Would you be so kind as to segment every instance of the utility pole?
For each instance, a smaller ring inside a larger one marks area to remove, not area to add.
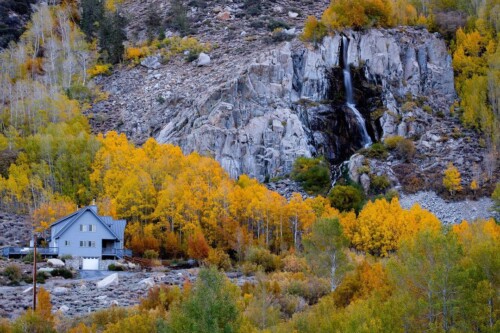
[[[37,271],[37,237],[35,232],[34,234],[34,238],[33,265],[33,311],[37,310],[36,309],[36,305],[37,287],[36,283]]]

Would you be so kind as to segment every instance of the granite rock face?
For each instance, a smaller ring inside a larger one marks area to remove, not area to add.
[[[104,82],[104,88],[111,93],[110,100],[94,107],[94,111],[107,109],[120,117],[118,129],[140,143],[152,135],[159,141],[179,145],[186,154],[194,151],[214,157],[234,177],[244,173],[261,180],[288,174],[296,157],[322,155],[335,162],[346,159],[359,148],[359,136],[352,116],[345,111],[342,83],[341,35],[326,38],[316,49],[297,41],[287,42],[251,52],[243,59],[216,59],[210,68],[192,66],[184,71],[172,64],[148,73],[143,67],[116,74]],[[451,59],[441,38],[424,30],[405,28],[401,29],[375,29],[362,32],[344,31],[349,40],[348,61],[357,74],[354,79],[354,98],[368,124],[368,131],[374,140],[399,133],[405,135],[424,130],[420,127],[402,122],[404,98],[425,96],[427,105],[446,114],[455,97]]]

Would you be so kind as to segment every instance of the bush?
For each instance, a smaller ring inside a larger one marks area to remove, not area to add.
[[[159,257],[159,253],[157,251],[153,250],[146,250],[145,252],[144,250],[143,258],[150,259],[158,259]]]
[[[396,153],[397,157],[407,162],[411,162],[415,156],[416,150],[415,146],[412,140],[408,139],[403,139],[397,143],[396,149]]]
[[[231,261],[229,256],[226,252],[221,249],[212,249],[212,247],[209,251],[208,256],[205,262],[209,265],[217,267],[219,269],[225,270],[229,270],[231,267]]]
[[[315,16],[309,16],[306,20],[302,35],[300,36],[301,40],[311,42],[315,44],[320,43],[327,34],[327,29],[323,22],[317,20]]]
[[[344,27],[352,27],[357,29],[377,26],[381,26],[385,27],[392,26],[393,22],[393,14],[390,0],[356,0],[354,4],[352,0],[337,0],[331,2],[330,6],[323,12],[322,20],[326,25],[332,29],[338,29]]]
[[[391,136],[384,139],[384,143],[386,147],[390,150],[394,150],[401,141],[404,140],[404,137],[397,135],[395,136]]]
[[[36,279],[37,283],[41,283],[41,284],[45,283],[45,281],[48,277],[45,272],[39,271],[36,275]]]
[[[246,260],[251,263],[255,264],[262,267],[265,272],[271,272],[276,270],[280,268],[281,264],[280,258],[272,253],[268,250],[264,248],[252,247],[248,249],[246,256]]]
[[[111,74],[111,64],[96,64],[95,66],[87,71],[88,75],[92,78],[99,75],[106,75],[106,76]]]
[[[343,185],[336,185],[332,190],[328,196],[331,206],[341,211],[349,211],[353,210],[359,212],[362,208],[365,197],[363,190],[359,186]]]
[[[308,270],[308,266],[306,260],[297,256],[293,254],[291,254],[282,259],[283,267],[283,271],[288,272],[298,273],[299,272],[307,272]]]
[[[263,270],[262,266],[260,266],[254,263],[248,262],[244,262],[240,267],[242,273],[246,276],[251,276],[255,274],[256,272],[263,271]]]
[[[7,277],[9,280],[11,284],[17,284],[21,281],[22,277],[22,273],[20,267],[14,264],[12,264],[7,266],[4,270],[3,275]]]
[[[29,252],[25,257],[23,257],[22,261],[25,263],[33,263],[34,256],[33,252]],[[37,253],[37,262],[41,262],[42,260],[42,255],[41,257],[40,253]]]
[[[273,30],[271,37],[272,41],[277,42],[288,41],[294,38],[295,37],[291,34],[287,34],[283,29],[284,28],[275,28],[277,29]]]
[[[270,31],[273,31],[279,28],[285,29],[289,29],[290,27],[288,24],[282,21],[278,20],[271,19],[268,23],[267,26]]]
[[[181,291],[178,286],[172,286],[162,285],[160,286],[155,286],[149,290],[147,296],[141,299],[139,307],[142,310],[152,310],[160,308],[166,311],[168,311],[174,303],[180,300],[182,295]]]
[[[328,165],[323,158],[316,158],[298,157],[295,161],[291,175],[292,179],[300,183],[307,192],[311,194],[316,194],[325,193],[330,185],[330,174]]]
[[[379,193],[384,191],[390,186],[390,182],[389,178],[385,175],[379,175],[381,176],[376,175],[372,175],[371,178],[371,182],[370,186],[374,193]]]
[[[388,154],[386,147],[381,143],[377,142],[368,148],[365,148],[360,151],[360,153],[369,158],[382,159],[383,159],[387,158]]]
[[[111,264],[109,265],[108,266],[108,270],[111,271],[123,271],[123,267],[119,265]]]
[[[69,270],[65,268],[59,268],[51,271],[51,275],[54,276],[61,276],[65,278],[65,279],[69,279],[73,278],[73,273]]]

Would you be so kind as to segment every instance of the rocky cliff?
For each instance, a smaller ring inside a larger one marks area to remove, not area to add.
[[[248,50],[248,54],[237,57],[220,56],[209,67],[197,67],[180,63],[172,63],[154,70],[139,67],[126,71],[121,71],[103,81],[105,90],[110,92],[110,99],[95,107],[96,117],[107,117],[100,109],[120,117],[118,128],[139,142],[150,136],[155,136],[159,141],[177,144],[186,152],[196,151],[215,157],[233,177],[246,173],[261,180],[287,174],[297,156],[323,155],[333,162],[340,162],[361,147],[353,116],[346,110],[340,57],[342,44],[340,35],[326,38],[317,48],[295,41],[269,45],[260,50]],[[411,28],[385,30],[344,31],[349,40],[348,61],[354,71],[354,99],[368,123],[368,132],[374,141],[389,135],[419,136],[423,134],[435,113],[446,114],[455,97],[451,60],[444,43],[437,35]],[[424,113],[423,118],[415,119],[415,112],[425,106],[432,109],[431,114]],[[417,104],[407,104],[414,100],[421,101]]]

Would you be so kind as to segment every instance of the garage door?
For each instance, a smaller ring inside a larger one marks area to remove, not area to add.
[[[97,258],[83,258],[82,270],[98,270],[99,268],[99,259]]]

